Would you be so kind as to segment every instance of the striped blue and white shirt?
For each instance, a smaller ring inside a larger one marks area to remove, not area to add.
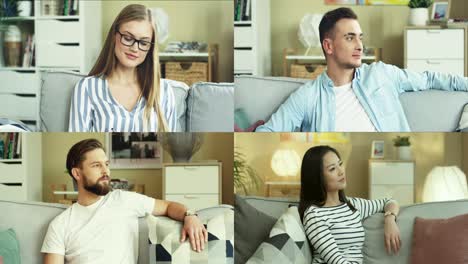
[[[146,104],[146,99],[142,96],[131,111],[129,111],[114,99],[110,92],[107,81],[104,77],[91,76],[81,79],[76,85],[72,96],[71,103],[69,125],[69,132],[157,132],[158,130],[158,119],[155,110],[151,111],[150,122],[146,129],[148,131],[143,131],[144,111]],[[171,86],[172,80],[161,79],[160,84],[160,102],[163,114],[166,119],[169,131],[176,131],[177,122],[176,105],[174,92]]]
[[[395,200],[387,199],[368,200],[359,198],[348,198],[350,202],[357,210],[353,212],[346,203],[337,206],[329,207],[323,207],[311,206],[305,211],[303,220],[305,232],[314,251],[313,264],[323,263],[332,264],[361,264],[363,260],[362,250],[365,236],[362,220],[378,212],[383,212],[386,205]]]

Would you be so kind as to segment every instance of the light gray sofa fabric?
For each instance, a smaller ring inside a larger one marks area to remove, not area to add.
[[[206,132],[211,131],[216,132],[233,131],[234,118],[233,109],[234,104],[233,99],[234,93],[232,84],[198,83],[192,89],[186,90],[184,85],[173,85],[176,103],[178,125],[176,132],[192,132],[191,128],[196,129],[195,132]],[[42,75],[42,80],[40,100],[40,110],[41,130],[45,132],[61,132],[68,131],[69,113],[71,96],[76,83],[85,76],[73,72],[52,71],[46,72]],[[188,104],[191,104],[191,111],[195,116],[190,116]],[[191,93],[188,92],[193,89]]]
[[[411,130],[417,132],[450,132],[456,130],[462,111],[463,106],[468,102],[468,93],[464,92],[450,92],[434,90],[414,92],[408,92],[401,95],[400,99],[408,120]],[[244,76],[237,76],[235,79],[235,109],[243,109],[246,114],[251,124],[259,120],[268,121],[270,117],[289,96],[295,90],[310,80],[298,79],[283,77],[266,77]]]
[[[42,246],[43,240],[47,231],[49,224],[53,219],[67,208],[67,205],[36,202],[21,202],[0,200],[0,210],[1,214],[0,221],[0,230],[11,228],[15,230],[20,245],[21,263],[34,264],[43,264],[43,256],[40,251]],[[148,228],[144,218],[139,218],[139,255],[138,264],[149,264]]]
[[[366,234],[363,250],[364,260],[363,264],[409,264],[410,262],[414,220],[416,216],[424,218],[439,219],[447,218],[468,213],[468,200],[462,200],[458,201],[439,202],[429,203],[424,203],[401,207],[398,223],[401,233],[402,247],[399,252],[398,256],[388,256],[385,250],[383,229],[384,225],[382,213],[376,214],[364,220],[363,224]],[[295,201],[290,199],[276,198],[266,198],[260,197],[244,196],[245,201],[257,209],[277,219],[283,214],[290,205],[298,205]],[[241,224],[244,220],[239,219],[235,224]],[[255,226],[250,227],[255,229]],[[247,222],[251,221],[245,220]]]
[[[200,132],[233,132],[234,126],[234,85],[230,83],[197,83],[192,86],[189,92],[187,115],[187,131]]]

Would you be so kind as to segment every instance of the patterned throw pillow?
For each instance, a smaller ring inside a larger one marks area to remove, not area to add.
[[[165,217],[146,216],[149,230],[150,256],[150,264],[165,264],[172,263],[176,264],[189,263],[197,264],[201,263],[234,264],[234,211],[232,207],[230,208],[222,208],[218,214],[214,215],[204,215],[202,210],[198,212],[200,219],[207,229],[208,233],[208,244],[205,244],[205,249],[200,253],[193,251],[190,246],[188,239],[182,243],[180,241],[182,227],[182,223]]]
[[[281,264],[308,264],[312,262],[312,259],[309,245],[296,205],[288,209],[279,219],[274,226],[271,231],[268,239],[262,243],[247,263],[250,264],[262,263]]]

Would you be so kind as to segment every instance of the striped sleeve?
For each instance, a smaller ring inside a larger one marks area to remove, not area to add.
[[[386,198],[370,200],[359,198],[352,197],[348,199],[352,205],[356,207],[356,209],[360,212],[361,216],[361,219],[364,219],[372,215],[377,213],[384,212],[384,210],[387,204],[394,202],[396,202],[395,200],[388,198]]]
[[[161,79],[162,92],[161,95],[161,107],[164,111],[164,115],[166,119],[169,131],[167,132],[175,132],[177,128],[177,116],[175,96],[173,89],[171,85],[171,82],[168,80]]]
[[[92,130],[91,111],[92,113],[93,109],[89,96],[87,86],[88,82],[86,78],[82,78],[76,85],[73,92],[71,100],[70,112],[69,119],[69,132],[87,132]]]
[[[342,253],[339,249],[333,236],[330,231],[330,229],[324,219],[317,215],[314,209],[310,208],[305,211],[304,217],[304,228],[307,236],[313,248],[327,264],[350,264],[353,263],[345,259]]]

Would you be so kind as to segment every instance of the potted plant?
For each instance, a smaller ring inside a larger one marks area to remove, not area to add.
[[[233,171],[234,185],[235,193],[242,192],[246,195],[249,195],[250,191],[258,189],[262,180],[254,169],[249,165],[248,165],[244,155],[236,148],[234,151],[234,162],[233,166],[234,172]]]
[[[411,144],[408,136],[404,137],[397,136],[397,137],[393,139],[394,145],[396,148],[397,146],[398,159],[403,160],[412,160],[411,147],[410,149]]]
[[[433,1],[434,0],[410,0],[408,4],[410,8],[409,24],[415,26],[425,26],[428,19],[428,13],[429,15],[428,8],[432,5]]]
[[[18,13],[18,1],[16,0],[0,0],[0,18],[7,17],[12,17],[17,15]]]

